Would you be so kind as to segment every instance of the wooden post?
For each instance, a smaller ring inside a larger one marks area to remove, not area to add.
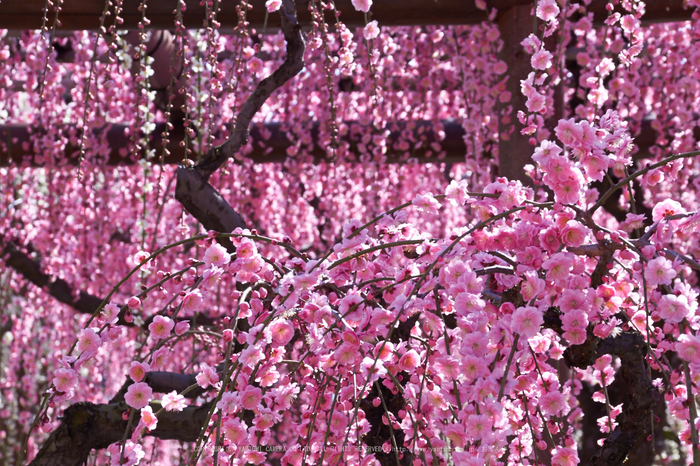
[[[517,118],[517,110],[525,110],[526,99],[520,89],[520,81],[526,78],[531,70],[530,56],[521,45],[522,40],[533,32],[532,4],[529,5],[516,5],[505,11],[503,15],[499,18],[498,23],[504,45],[501,54],[501,59],[508,64],[508,79],[506,88],[511,94],[511,101],[501,105],[501,111],[511,109],[506,115],[501,112],[499,120],[499,176],[503,176],[513,180],[519,180],[528,185],[532,185],[532,181],[525,174],[523,167],[530,162],[534,148],[529,142],[530,136],[520,134],[522,127]]]

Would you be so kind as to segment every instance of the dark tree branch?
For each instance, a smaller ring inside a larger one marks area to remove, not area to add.
[[[287,55],[283,64],[268,77],[261,81],[243,105],[238,115],[231,135],[225,143],[210,150],[199,164],[192,167],[180,165],[177,171],[176,199],[208,230],[228,233],[239,227],[245,228],[244,221],[209,183],[209,177],[248,142],[249,128],[254,116],[272,93],[301,71],[304,65],[303,57],[305,48],[304,38],[297,20],[294,0],[284,0],[280,12],[282,29],[287,45]],[[232,243],[228,240],[220,241],[229,251],[233,251]]]
[[[121,440],[127,427],[127,423],[122,416],[126,406],[121,403],[106,404],[76,403],[66,409],[60,426],[53,432],[30,464],[32,466],[79,466],[86,463],[92,449],[102,449]],[[197,439],[206,420],[209,405],[187,407],[181,412],[170,412],[164,411],[159,415],[157,428],[147,434],[160,439],[170,439],[191,442]],[[154,412],[159,409],[160,405],[153,405]]]
[[[41,263],[37,260],[32,259],[28,254],[20,250],[15,243],[9,241],[0,252],[0,257],[4,258],[6,264],[26,279],[38,287],[43,289],[51,296],[60,302],[70,306],[80,313],[92,315],[98,308],[104,299],[82,291],[75,292],[65,280],[53,277],[41,271]],[[203,314],[197,313],[194,317],[175,318],[176,321],[187,320],[200,325],[211,326],[215,324],[216,320]],[[133,320],[129,322],[125,318],[127,309],[123,306],[119,306],[122,308],[117,317],[117,324],[130,327],[134,326]],[[150,316],[144,323],[142,327],[147,329],[154,316]],[[28,249],[32,249],[31,244]]]
[[[196,384],[196,379],[194,375],[163,371],[150,371],[146,373],[143,381],[156,393],[168,393],[174,391],[180,393],[192,385]],[[134,382],[129,378],[122,387],[109,402],[111,404],[123,401],[128,389]],[[194,399],[204,393],[204,389],[196,388],[183,395],[186,398]]]
[[[588,463],[586,458],[582,464],[591,464],[599,466],[610,466],[622,464],[640,439],[645,439],[651,432],[651,418],[657,403],[661,397],[658,389],[654,387],[647,371],[646,361],[647,347],[643,336],[637,332],[627,331],[615,337],[611,336],[604,339],[595,336],[589,329],[586,341],[579,345],[570,346],[564,353],[564,358],[568,366],[584,369],[593,365],[598,358],[606,354],[619,357],[622,362],[617,374],[629,391],[626,395],[622,411],[616,420],[618,424],[608,437],[600,450]],[[549,308],[544,317],[545,327],[553,329],[558,333],[562,333],[560,313],[556,308]]]

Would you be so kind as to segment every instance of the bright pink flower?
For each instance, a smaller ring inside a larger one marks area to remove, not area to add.
[[[141,301],[138,297],[134,296],[132,296],[128,301],[128,305],[129,309],[133,310],[138,309],[141,305]]]
[[[141,382],[150,368],[149,364],[135,361],[132,361],[129,370],[129,374],[131,379],[135,382]]]
[[[171,412],[175,411],[177,412],[181,411],[186,407],[185,398],[184,396],[178,394],[175,390],[169,393],[162,396],[162,405],[165,410]]]
[[[158,419],[153,412],[151,406],[145,406],[141,411],[141,422],[150,430],[154,430],[157,426]]]
[[[400,370],[409,372],[420,365],[420,357],[415,350],[409,350],[404,353],[400,358],[398,363]]]
[[[241,406],[245,409],[257,411],[259,407],[262,400],[262,390],[259,388],[252,385],[248,385],[240,394]]]
[[[537,2],[536,15],[537,17],[544,21],[550,21],[555,20],[558,14],[560,13],[560,9],[555,0],[540,0]]]
[[[575,247],[579,246],[583,243],[585,239],[587,234],[587,230],[585,226],[578,222],[574,220],[569,220],[566,225],[563,229],[561,233],[562,240],[566,246]]]
[[[465,432],[469,439],[474,440],[479,440],[491,433],[493,425],[493,421],[489,416],[484,414],[480,415],[474,414],[470,414],[467,418],[465,428]]]
[[[373,0],[352,0],[352,3],[356,10],[361,11],[367,13],[371,7]]]
[[[275,319],[265,330],[270,336],[273,342],[279,346],[283,346],[290,342],[294,334],[294,327],[287,319],[283,319]]]
[[[138,382],[129,386],[124,397],[125,402],[131,407],[135,409],[141,409],[147,406],[152,398],[153,392],[150,386],[142,382]]]
[[[216,372],[216,369],[203,362],[200,373],[196,377],[197,384],[202,388],[206,388],[210,385],[215,385],[219,380],[219,376]]]
[[[230,262],[230,256],[224,247],[217,243],[218,244],[212,244],[205,252],[203,259],[207,267],[215,266],[218,267],[222,267]]]
[[[55,388],[57,392],[63,392],[68,393],[77,385],[78,381],[78,375],[76,371],[72,369],[68,368],[59,368],[54,373],[54,377],[52,381]]]
[[[663,285],[670,285],[672,281],[676,276],[676,273],[672,266],[672,262],[663,257],[657,257],[657,258],[650,260],[647,265],[644,272],[644,277],[646,280],[646,285],[649,286],[654,287],[660,284]]]
[[[179,336],[181,336],[182,335],[188,331],[190,326],[189,321],[179,321],[175,326],[175,334]]]
[[[149,324],[149,329],[151,337],[155,340],[163,339],[167,338],[170,334],[175,324],[173,320],[170,317],[158,315],[154,317],[154,318],[151,324]]]
[[[189,314],[196,313],[201,307],[203,299],[201,291],[197,289],[186,294],[182,301],[182,310]]]
[[[537,308],[530,306],[518,307],[513,314],[511,322],[511,330],[515,333],[519,334],[525,338],[530,338],[538,333],[543,322],[543,317],[541,312]]]

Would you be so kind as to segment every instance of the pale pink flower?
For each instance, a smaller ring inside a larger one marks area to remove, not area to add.
[[[151,406],[145,406],[141,411],[141,421],[149,430],[153,430],[156,428],[158,420],[152,410]]]
[[[179,336],[183,335],[184,334],[189,330],[190,326],[189,321],[179,321],[175,326],[175,334]]]
[[[129,375],[131,379],[135,382],[141,382],[150,368],[149,364],[135,361],[132,361],[129,370]]]
[[[78,333],[78,337],[77,348],[79,352],[96,352],[101,344],[101,338],[93,328],[84,328]]]
[[[169,360],[169,356],[170,350],[168,347],[164,346],[154,352],[152,356],[151,363],[151,370],[162,370]]]
[[[57,392],[63,392],[68,393],[77,385],[78,381],[78,375],[76,371],[72,369],[68,368],[59,368],[54,373],[54,377],[52,381],[55,388]]]
[[[363,30],[363,35],[366,40],[371,40],[375,38],[379,35],[380,31],[377,21],[373,20],[366,25]]]
[[[487,415],[483,414],[479,415],[475,414],[470,414],[467,418],[465,428],[466,435],[472,440],[479,440],[483,437],[491,433],[493,425],[493,420]]]
[[[660,284],[663,285],[670,285],[672,281],[676,276],[676,273],[672,266],[672,262],[663,257],[658,257],[649,261],[644,272],[644,278],[645,276],[647,286],[651,286],[654,287]]]
[[[673,323],[679,323],[686,317],[687,317],[690,311],[688,300],[686,296],[684,295],[677,296],[672,294],[669,294],[662,296],[657,305],[659,316],[668,322]]]
[[[155,340],[163,339],[167,338],[170,334],[175,324],[173,320],[170,317],[158,315],[154,317],[152,322],[148,328],[150,332],[151,337]]]
[[[540,0],[537,2],[536,15],[537,17],[544,21],[551,21],[555,19],[560,12],[560,9],[555,0]]]
[[[546,279],[554,281],[560,281],[565,279],[569,276],[573,263],[573,259],[570,255],[570,253],[557,253],[553,255],[543,263],[543,268],[547,270]]]
[[[108,324],[113,324],[117,322],[120,309],[119,306],[113,303],[109,303],[104,307],[102,311],[102,315]]]
[[[383,363],[383,361],[374,359],[369,357],[364,357],[360,365],[360,372],[365,378],[371,382],[386,375],[387,371]]]
[[[212,367],[205,363],[202,363],[201,371],[196,377],[197,384],[202,388],[206,388],[210,385],[215,385],[219,380],[219,376],[216,372],[216,369]]]
[[[225,392],[221,397],[220,401],[216,405],[217,409],[219,409],[224,415],[228,415],[234,412],[238,400],[238,396],[231,392]]]
[[[454,205],[461,206],[465,203],[468,197],[467,190],[467,184],[465,180],[452,180],[447,187],[445,192],[446,198],[450,203]]]
[[[344,342],[332,353],[332,357],[341,365],[354,365],[357,361],[360,355],[358,345],[353,344],[348,342]]]
[[[207,267],[215,266],[220,267],[224,266],[230,262],[230,256],[224,247],[217,243],[218,244],[212,244],[205,252],[203,260]]]
[[[530,338],[538,333],[543,322],[543,317],[541,312],[537,308],[530,306],[518,307],[513,314],[511,322],[511,330],[515,333],[519,334],[525,338]]]
[[[352,3],[356,10],[361,11],[367,13],[371,7],[373,0],[352,0]]]
[[[545,288],[545,281],[539,278],[535,271],[529,271],[525,273],[525,279],[522,283],[521,287],[521,291],[522,295],[526,302],[528,302],[533,299],[540,295],[540,294]]]
[[[291,323],[286,319],[275,319],[264,331],[269,334],[273,342],[280,346],[283,346],[290,342],[294,334],[294,329]]]
[[[281,6],[282,2],[282,0],[267,0],[265,5],[267,9],[268,12],[271,13],[279,10]]]
[[[110,455],[110,466],[134,466],[139,464],[140,460],[144,458],[146,454],[140,444],[134,442],[128,438],[124,444],[124,450],[122,454],[121,443],[119,442],[111,444],[107,449]]]
[[[247,436],[247,427],[240,419],[236,418],[225,418],[227,419],[223,422],[222,429],[225,438],[226,438],[233,444],[240,444],[246,440]]]
[[[551,390],[539,398],[539,405],[546,414],[553,416],[557,416],[568,407],[565,396],[557,390]]]
[[[419,211],[429,213],[436,213],[442,205],[433,197],[432,193],[428,193],[424,195],[417,194],[413,200],[412,204],[417,207]]]
[[[678,337],[678,341],[675,344],[675,349],[681,359],[692,363],[700,360],[700,337],[683,334]]]
[[[129,386],[124,397],[125,402],[131,407],[135,409],[141,409],[147,406],[152,398],[153,392],[150,386],[142,382],[138,382]]]
[[[450,424],[444,428],[444,432],[445,436],[449,439],[453,446],[457,448],[464,448],[469,440],[463,427],[463,426],[456,424]]]
[[[162,396],[162,405],[166,411],[182,411],[186,406],[185,397],[179,394],[175,390],[169,393]]]
[[[551,53],[544,49],[540,49],[532,55],[531,60],[531,65],[534,69],[541,70],[545,70],[552,66],[552,59],[553,57]]]
[[[555,127],[555,132],[558,139],[565,145],[570,146],[576,139],[578,134],[581,130],[580,126],[576,124],[575,120],[573,118],[568,120],[560,119],[556,128]]]
[[[559,447],[554,448],[554,454],[552,457],[552,466],[575,466],[579,463],[578,452],[574,448]]]
[[[655,205],[652,211],[652,218],[654,222],[658,222],[662,220],[665,216],[672,216],[678,214],[685,213],[685,211],[679,202],[671,199],[667,199],[660,202]]]
[[[182,301],[182,309],[187,313],[195,313],[200,309],[203,299],[202,295],[200,290],[195,290],[186,294]]]
[[[262,400],[262,392],[260,388],[250,385],[248,385],[240,394],[241,406],[245,409],[256,411],[258,408]]]

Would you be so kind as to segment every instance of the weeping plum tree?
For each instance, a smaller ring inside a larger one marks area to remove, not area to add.
[[[269,0],[264,4],[205,2],[204,28],[185,29],[185,3],[175,5],[172,30],[148,31],[148,5],[140,4],[140,31],[127,33],[117,28],[126,14],[121,1],[107,1],[98,32],[60,32],[61,12],[47,7],[39,32],[0,31],[0,147],[4,166],[0,168],[0,333],[0,454],[4,464],[286,464],[480,464],[699,464],[696,394],[700,373],[700,323],[698,315],[698,153],[694,133],[700,113],[700,47],[695,14],[685,23],[646,24],[644,1],[565,3],[546,0],[501,11],[507,2],[474,1],[488,20],[466,26],[386,27],[373,19],[372,0],[352,0],[352,8],[364,15],[364,27],[349,28],[339,7],[332,1]],[[239,26],[225,31],[219,20],[226,8],[235,9]],[[265,25],[256,30],[247,20],[255,9],[265,8]],[[312,20],[302,29],[297,16],[300,7]]]

